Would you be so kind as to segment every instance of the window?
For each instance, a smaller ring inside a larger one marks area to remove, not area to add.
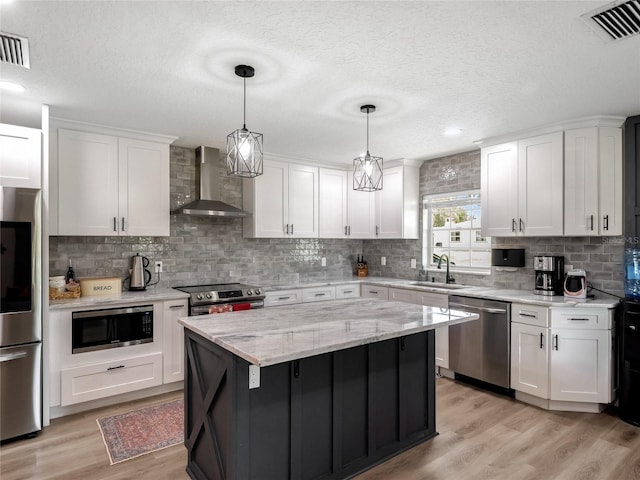
[[[447,255],[450,260],[450,268],[455,271],[473,273],[489,273],[491,262],[491,237],[483,237],[481,231],[481,219],[480,196],[479,191],[471,191],[437,195],[423,195],[423,263],[427,269],[436,267],[441,255]]]

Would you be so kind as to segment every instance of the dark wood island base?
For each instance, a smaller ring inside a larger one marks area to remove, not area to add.
[[[430,330],[405,336],[260,368],[260,387],[249,389],[249,363],[190,330],[185,329],[187,367],[185,378],[185,445],[188,451],[187,473],[194,480],[273,480],[342,479],[349,478],[411,447],[435,436],[435,396],[434,331]]]

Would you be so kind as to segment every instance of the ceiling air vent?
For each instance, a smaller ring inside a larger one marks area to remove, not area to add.
[[[29,52],[28,43],[28,39],[20,36],[0,32],[0,61],[21,67],[30,68]]]
[[[640,34],[640,0],[629,0],[625,2],[618,1],[583,15],[582,17],[604,40],[613,41],[621,40],[636,35]]]

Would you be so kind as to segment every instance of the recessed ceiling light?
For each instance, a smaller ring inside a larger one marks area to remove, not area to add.
[[[456,128],[449,128],[444,131],[444,135],[449,136],[456,136],[460,134],[461,134],[462,131],[460,129]]]
[[[5,81],[0,81],[0,89],[3,90],[21,93],[25,91],[25,88],[21,85],[13,82]]]

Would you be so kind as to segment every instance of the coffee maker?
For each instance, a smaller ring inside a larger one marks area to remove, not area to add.
[[[564,266],[564,256],[534,256],[535,284],[534,294],[551,296],[563,294]]]

